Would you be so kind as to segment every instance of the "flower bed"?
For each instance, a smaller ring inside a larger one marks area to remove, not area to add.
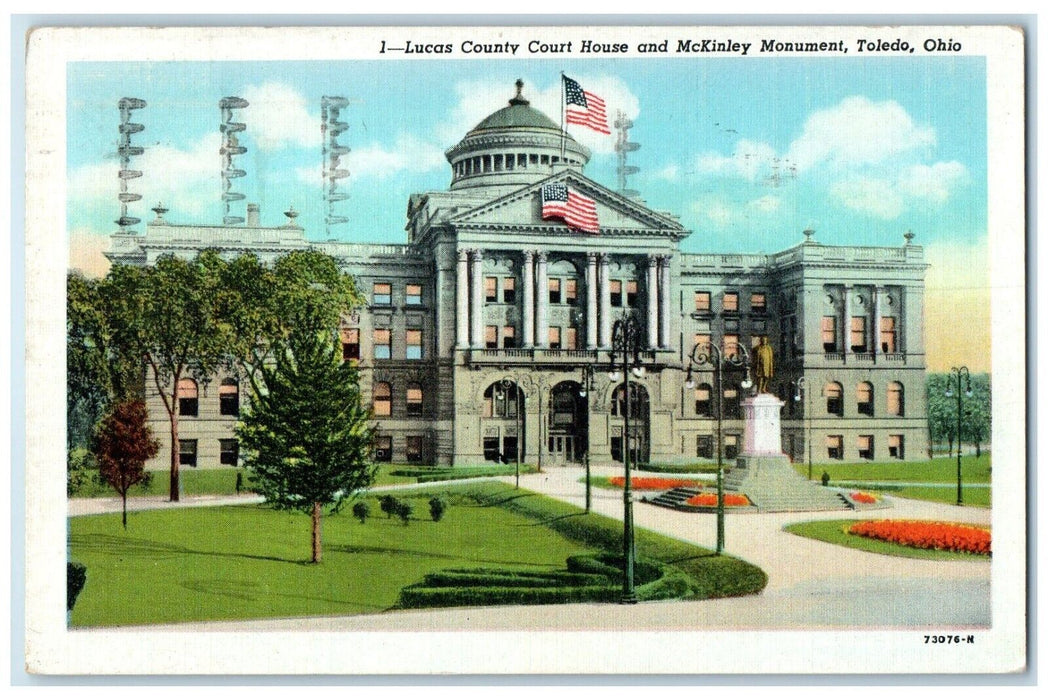
[[[631,487],[635,490],[668,490],[679,487],[697,487],[702,485],[702,482],[689,479],[680,479],[657,477],[631,477]],[[609,483],[613,486],[620,487],[624,487],[625,481],[625,477],[621,476],[617,476],[609,478]]]
[[[717,493],[700,493],[690,498],[685,501],[686,505],[692,506],[709,507],[716,507],[718,502]],[[724,496],[724,503],[725,507],[742,507],[751,505],[750,501],[745,495],[732,493],[726,493]]]
[[[942,550],[987,555],[991,555],[991,533],[989,529],[970,525],[927,521],[886,520],[859,521],[850,527],[848,533],[917,548]]]
[[[868,504],[872,504],[878,502],[879,499],[874,495],[864,492],[854,492],[850,494],[851,500],[857,503]]]

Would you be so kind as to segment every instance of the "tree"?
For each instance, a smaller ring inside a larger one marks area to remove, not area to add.
[[[953,443],[956,431],[956,399],[947,398],[945,394],[950,378],[948,374],[935,373],[926,376],[929,436],[932,444],[938,444],[947,443],[949,447],[949,455],[952,455]]]
[[[123,509],[122,521],[124,529],[127,530],[127,495],[130,488],[146,479],[145,462],[157,454],[159,446],[146,422],[147,414],[144,402],[140,400],[118,402],[101,422],[95,441],[94,450],[99,466],[101,478],[116,490],[122,499]]]
[[[305,308],[293,313],[287,336],[271,361],[259,367],[259,391],[251,396],[250,406],[243,412],[236,430],[248,469],[252,474],[257,491],[277,508],[308,513],[312,516],[312,563],[321,562],[321,514],[325,505],[335,512],[373,482],[376,466],[371,460],[372,430],[369,411],[362,404],[356,364],[343,362],[336,332],[314,309]]]
[[[948,373],[927,374],[927,393],[929,430],[931,442],[940,444],[944,442],[948,445],[948,455],[952,457],[954,442],[957,441],[957,450],[961,449],[960,441],[957,440],[957,392],[956,376]],[[962,402],[963,415],[961,422],[961,438],[975,445],[977,453],[981,453],[981,445],[991,433],[991,390],[989,374],[971,374],[972,397],[964,396]],[[967,382],[962,379],[961,392],[967,391]],[[946,389],[950,389],[952,396],[946,397]]]

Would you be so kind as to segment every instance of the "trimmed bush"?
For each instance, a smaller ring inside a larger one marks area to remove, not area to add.
[[[79,595],[86,583],[86,569],[85,565],[75,562],[67,562],[67,611],[72,611]]]
[[[397,607],[404,608],[444,607],[490,605],[517,605],[556,604],[586,602],[616,602],[622,594],[618,586],[546,587],[518,587],[502,586],[480,587],[420,587],[403,588]]]
[[[353,516],[359,520],[361,524],[365,523],[370,514],[370,509],[366,501],[359,501],[353,504],[352,512]]]
[[[442,518],[447,509],[447,503],[443,498],[436,496],[429,500],[428,504],[431,518],[434,522],[439,522]]]
[[[413,511],[413,507],[409,503],[395,499],[394,512],[400,519],[403,525],[408,526]]]
[[[525,572],[509,570],[448,570],[425,575],[421,587],[456,587],[469,586],[488,587],[493,586],[526,587],[600,586],[613,584],[613,581],[602,575],[565,572],[561,571],[541,572]]]
[[[390,495],[383,495],[379,497],[380,510],[387,514],[387,518],[392,518],[396,513],[398,500],[394,497]]]

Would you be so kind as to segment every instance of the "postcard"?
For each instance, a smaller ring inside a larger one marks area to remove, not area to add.
[[[1009,674],[1026,668],[1025,179],[1024,32],[1008,26],[399,26],[260,28],[38,28],[27,40],[26,365],[26,660],[31,674]]]

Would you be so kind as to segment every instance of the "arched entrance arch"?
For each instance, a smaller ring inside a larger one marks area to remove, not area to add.
[[[508,378],[491,383],[483,392],[482,423],[482,447],[485,460],[498,463],[509,464],[525,461],[524,419],[525,415],[525,394],[517,383]]]
[[[648,391],[644,385],[631,381],[629,385],[630,393],[630,401],[626,401],[626,382],[618,384],[613,391],[611,405],[611,455],[613,460],[623,462],[626,441],[624,436],[626,426],[625,415],[629,410],[629,446],[632,465],[647,462],[649,458],[650,437],[649,428],[650,404]]]
[[[548,413],[546,447],[550,462],[554,464],[576,463],[581,462],[588,449],[589,417],[585,398],[581,394],[581,385],[578,381],[567,380],[556,384],[550,391],[550,405]]]

